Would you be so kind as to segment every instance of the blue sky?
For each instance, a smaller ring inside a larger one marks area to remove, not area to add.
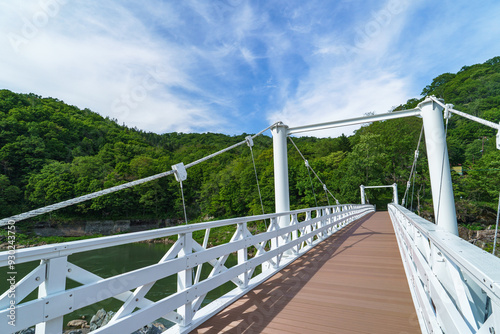
[[[372,1],[348,0],[329,1],[169,0],[134,1],[60,0],[3,0],[0,4],[0,87],[14,91],[55,97],[80,108],[88,108],[102,115],[118,119],[119,123],[153,132],[218,132],[228,134],[255,133],[276,121],[295,126],[361,116],[368,112],[383,113],[413,97],[419,97],[422,89],[441,73],[458,71],[462,66],[480,63],[500,54],[500,1],[454,1],[406,0]],[[337,136],[353,128],[327,130],[309,134],[319,136]]]

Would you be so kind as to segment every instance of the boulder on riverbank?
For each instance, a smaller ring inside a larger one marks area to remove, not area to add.
[[[72,320],[67,323],[67,327],[70,327],[83,328],[87,327],[87,321],[85,320],[79,319],[75,319],[77,320]]]
[[[85,221],[63,222],[53,222],[45,221],[35,223],[31,231],[37,236],[46,237],[54,236],[69,237],[78,237],[95,235],[99,234],[104,235],[111,235],[119,233],[128,233],[167,227],[176,226],[179,222],[178,220],[170,219],[152,219],[148,220],[121,220]]]
[[[103,309],[100,309],[92,318],[90,322],[90,326],[89,333],[97,329],[106,325],[111,319],[115,313],[111,311],[107,312]],[[160,334],[164,332],[167,328],[160,323],[153,323],[148,325],[147,325],[140,329],[133,332],[132,334]],[[88,332],[81,332],[81,334],[85,334]],[[66,334],[70,334],[68,331]]]
[[[99,328],[104,326],[110,321],[114,314],[114,312],[112,311],[107,312],[103,309],[101,309],[97,311],[97,313],[91,318],[90,325],[90,331],[93,331]]]

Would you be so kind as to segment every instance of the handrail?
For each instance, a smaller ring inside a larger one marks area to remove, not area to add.
[[[282,269],[322,241],[360,217],[374,211],[374,207],[370,205],[347,205],[318,207],[282,213],[239,218],[173,227],[149,231],[22,249],[16,252],[16,263],[41,260],[41,264],[16,284],[14,288],[16,295],[14,306],[15,318],[15,328],[6,321],[0,321],[0,333],[12,333],[37,324],[43,326],[42,333],[61,333],[63,316],[78,309],[111,297],[125,302],[107,325],[98,329],[94,333],[128,333],[162,317],[176,324],[169,331],[185,333],[191,330]],[[100,277],[68,261],[68,255],[85,251],[173,235],[179,238],[158,263],[107,278]],[[208,248],[205,241],[201,246],[192,238],[193,232],[205,230],[207,236],[212,228],[235,225],[235,231],[230,242]],[[177,274],[178,290],[155,303],[144,296],[158,280]],[[227,294],[205,306],[202,304],[208,292],[230,281],[236,287]],[[9,289],[0,296],[0,319],[8,319],[12,304]],[[247,228],[247,223],[269,218],[271,222],[266,232],[258,233]],[[214,268],[208,278],[201,279],[196,273],[205,262]],[[238,253],[238,264],[227,268],[225,262],[230,254]],[[73,289],[66,289],[65,283],[67,278],[83,284]],[[38,288],[38,299],[26,302],[19,302]],[[290,217],[290,225],[279,226],[280,217]],[[0,266],[5,266],[8,252],[2,252]],[[262,274],[253,275],[257,267],[262,268]],[[257,253],[251,254],[250,248],[255,249]],[[299,216],[305,215],[305,219],[301,220]]]
[[[451,233],[445,231],[401,206],[391,203],[388,207],[395,231],[409,284],[423,333],[492,333],[500,328],[500,259]]]
[[[242,217],[177,226],[123,234],[61,243],[40,246],[16,250],[16,264],[45,259],[82,252],[143,241],[160,238],[209,229],[254,221],[271,219],[286,215],[296,215],[302,213],[323,209],[325,207],[314,207],[312,208],[296,210],[288,212]],[[8,252],[0,252],[0,267],[7,266],[9,256]],[[335,205],[331,207],[334,212],[338,209],[345,207],[349,207],[349,205]]]

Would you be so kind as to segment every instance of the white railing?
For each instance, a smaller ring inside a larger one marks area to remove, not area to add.
[[[453,234],[442,230],[436,225],[420,217],[401,206],[390,204],[389,211],[394,227],[413,299],[415,304],[421,328],[423,333],[485,333],[489,334],[500,333],[500,259],[484,251]]]
[[[0,297],[0,333],[11,333],[36,325],[36,332],[49,334],[62,333],[64,315],[111,297],[125,302],[107,325],[93,332],[97,333],[130,333],[162,317],[176,324],[168,332],[188,332],[282,269],[320,242],[353,221],[374,210],[372,205],[340,205],[292,211],[285,213],[264,215],[194,224],[86,240],[21,249],[15,252],[15,263],[41,261],[38,267],[32,271]],[[68,261],[71,254],[169,236],[179,236],[175,243],[158,263],[108,278],[102,278]],[[177,274],[177,291],[155,302],[144,297],[157,280]],[[229,243],[207,248],[210,230],[224,226],[234,226],[235,232]],[[231,282],[236,286],[233,290],[216,300],[202,307],[203,301],[207,293],[227,282]],[[257,233],[248,228],[247,223],[265,220],[270,222],[267,232]],[[214,267],[207,278],[200,278],[201,266],[206,263]],[[224,264],[231,253],[237,253],[238,263],[230,268]],[[205,231],[203,244],[196,243],[191,234],[196,231]],[[0,257],[0,267],[9,266],[9,252],[1,252]],[[83,285],[67,290],[65,283],[68,278]],[[22,302],[34,289],[38,289],[38,299]],[[15,326],[9,324],[8,319],[14,314]],[[260,266],[261,273],[254,275],[255,269]]]

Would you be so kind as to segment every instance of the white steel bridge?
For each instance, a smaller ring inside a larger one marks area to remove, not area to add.
[[[36,333],[57,334],[62,332],[64,316],[78,309],[112,297],[124,303],[107,325],[97,329],[94,333],[130,333],[162,317],[174,324],[167,333],[210,332],[258,333],[290,332],[359,333],[500,333],[500,259],[458,238],[455,211],[442,114],[461,113],[430,96],[415,109],[342,121],[293,128],[277,123],[270,127],[273,134],[276,213],[201,223],[17,250],[13,249],[0,253],[1,279],[15,277],[15,265],[38,260],[39,265],[24,277],[14,279],[11,287],[0,296],[0,333],[14,333],[30,326],[36,326]],[[397,191],[388,213],[374,213],[374,207],[366,204],[344,204],[290,211],[286,141],[290,134],[318,129],[410,116],[422,116],[425,131],[436,224],[426,221],[398,204]],[[174,235],[178,239],[158,263],[104,278],[74,264],[68,258],[71,254]],[[252,137],[245,141],[188,165],[176,164],[171,171],[1,220],[0,225],[13,226],[19,221],[172,174],[181,182],[186,178],[187,168],[241,144],[252,145]],[[146,295],[157,281],[173,275],[177,276],[177,291],[152,302]],[[229,243],[208,247],[211,230],[233,226],[235,231]],[[204,302],[207,293],[229,281],[235,288],[215,301]],[[267,231],[260,233],[251,228],[253,222],[269,221]],[[230,254],[237,254],[237,264],[229,266],[226,262]],[[203,264],[213,268],[208,276],[200,275]],[[201,244],[193,239],[193,233],[205,233]],[[79,287],[66,288],[67,279],[79,282]],[[499,124],[473,119],[498,130]],[[37,289],[37,299],[25,301],[26,297]]]

